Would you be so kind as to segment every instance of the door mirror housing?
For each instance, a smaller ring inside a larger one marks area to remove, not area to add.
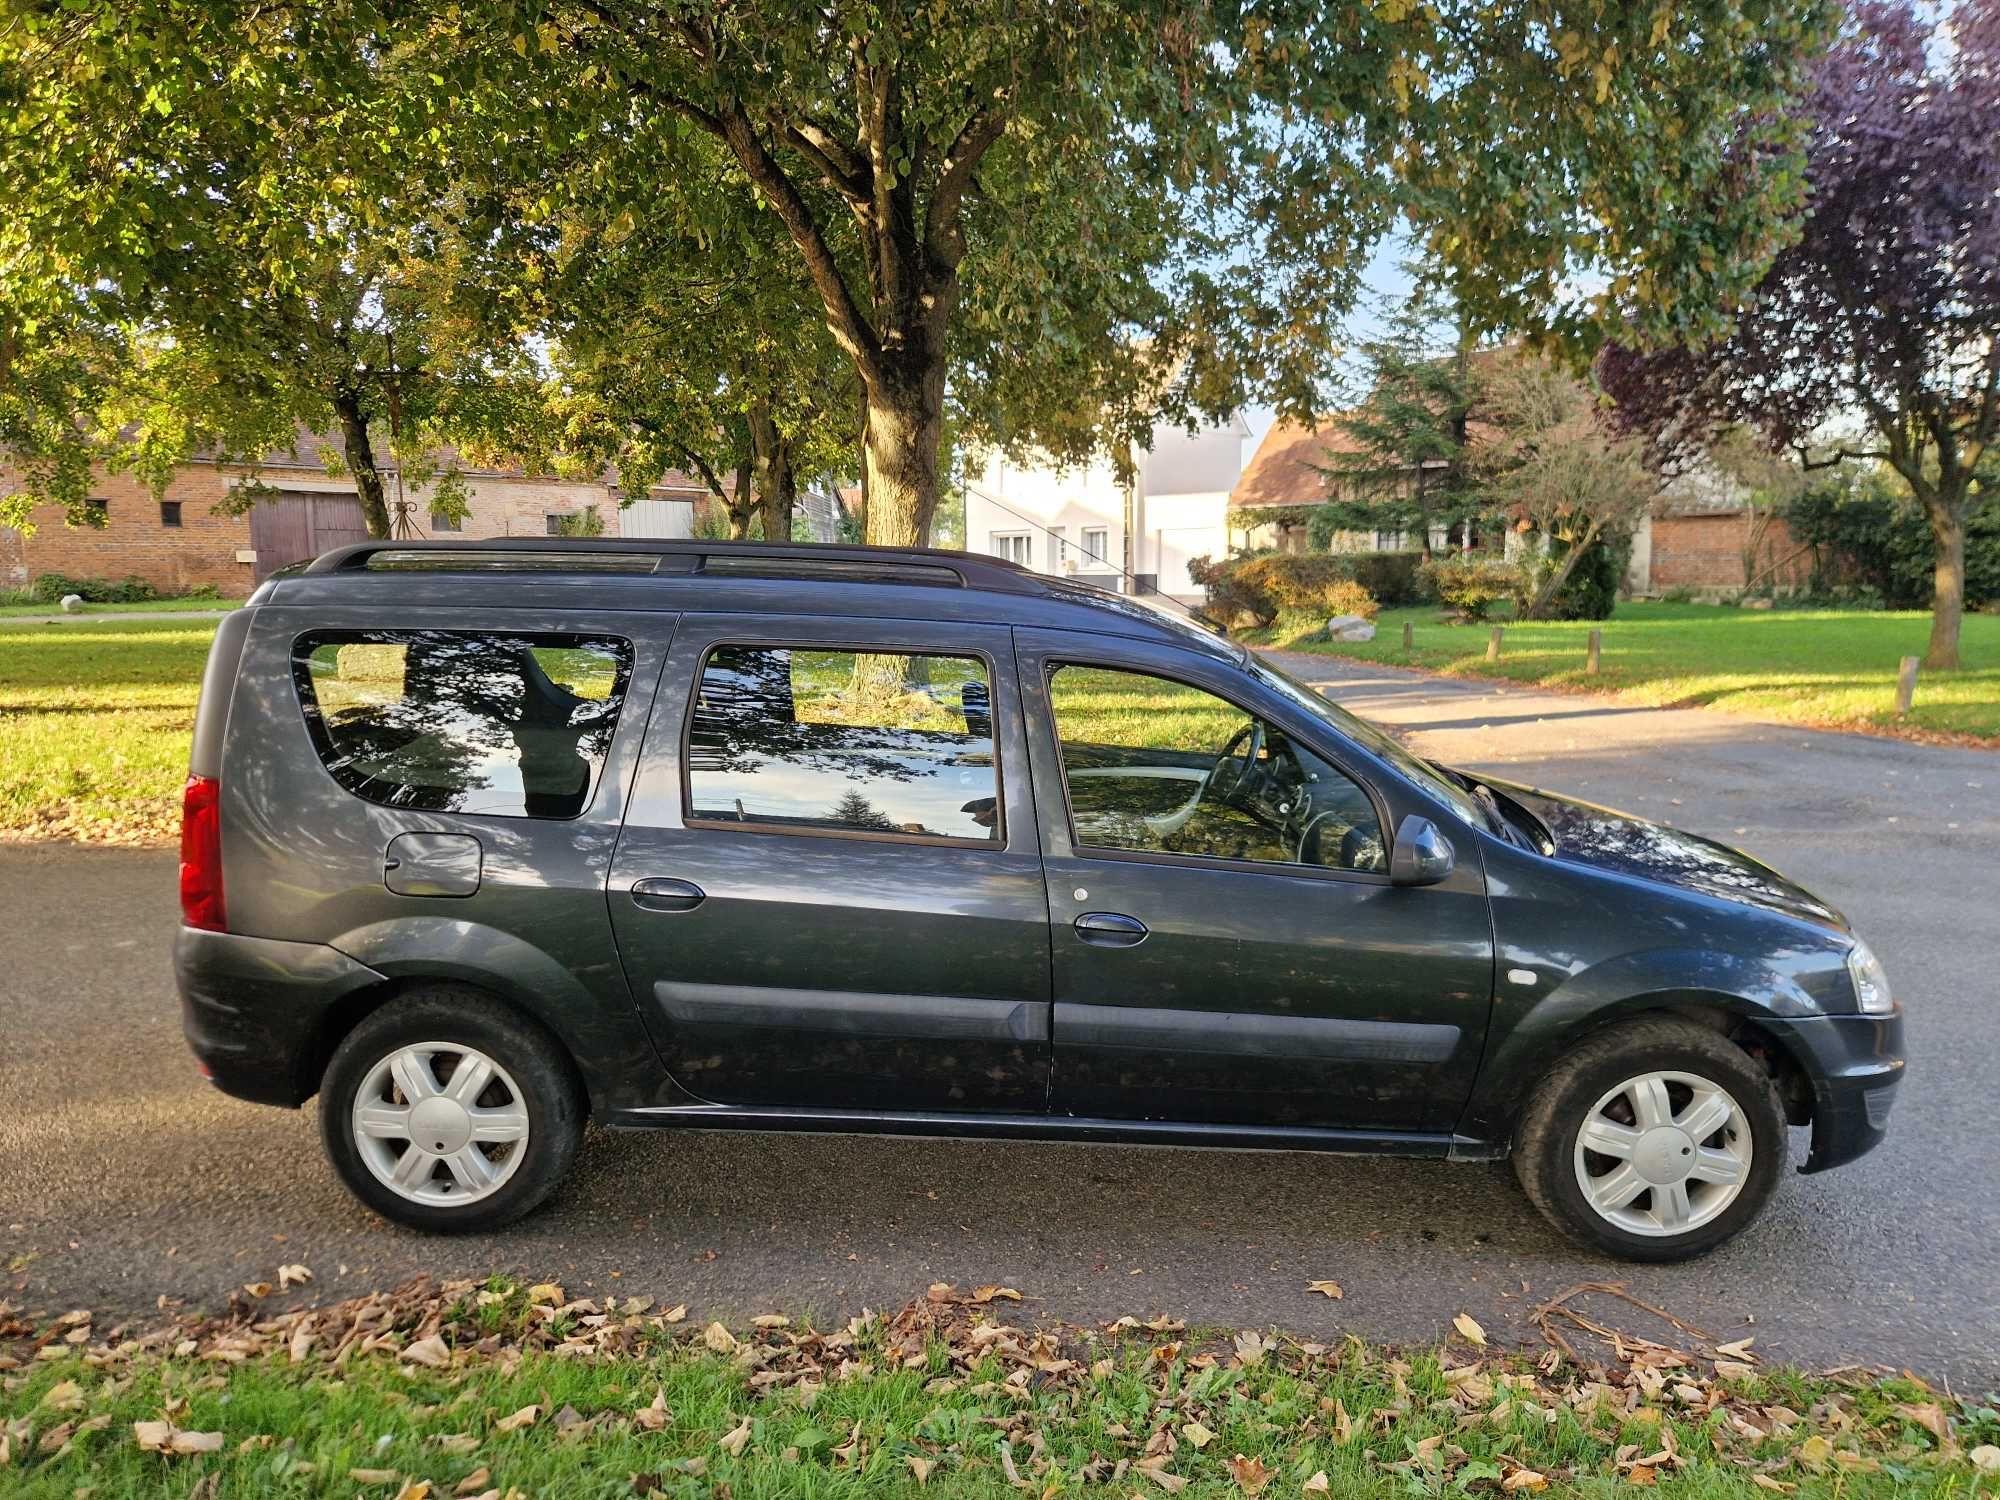
[[[1412,813],[1405,817],[1398,827],[1390,863],[1391,882],[1400,886],[1424,886],[1439,883],[1451,874],[1455,865],[1455,849],[1432,820]]]

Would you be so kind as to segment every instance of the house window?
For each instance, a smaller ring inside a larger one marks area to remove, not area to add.
[[[443,533],[458,533],[462,531],[463,522],[462,517],[450,515],[433,510],[430,520],[433,531]]]
[[[1086,558],[1091,561],[1104,562],[1108,560],[1108,529],[1100,527],[1084,528],[1081,534],[1082,548]]]
[[[566,534],[566,518],[563,514],[555,513],[545,513],[545,526],[546,534],[550,536],[560,536]]]
[[[1031,544],[1031,534],[1026,532],[993,532],[991,536],[991,552],[998,557],[1026,566],[1031,566],[1030,548]]]
[[[160,520],[163,527],[178,528],[182,527],[182,501],[163,501],[159,503]]]

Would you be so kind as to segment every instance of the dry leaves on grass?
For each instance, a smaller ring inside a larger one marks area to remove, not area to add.
[[[1250,1495],[1256,1495],[1263,1491],[1275,1475],[1275,1471],[1266,1466],[1260,1457],[1247,1457],[1239,1453],[1232,1457],[1228,1465],[1231,1477],[1243,1492]]]
[[[134,1434],[140,1448],[144,1451],[180,1456],[216,1452],[223,1446],[224,1436],[221,1432],[200,1432],[184,1430],[165,1420],[134,1422]]]

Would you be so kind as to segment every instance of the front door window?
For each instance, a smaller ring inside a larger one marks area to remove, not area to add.
[[[1050,690],[1074,839],[1078,846],[1337,869],[1377,875],[1386,871],[1386,847],[1379,815],[1369,795],[1344,772],[1264,720],[1204,690],[1154,674],[1065,664],[1051,673]]]

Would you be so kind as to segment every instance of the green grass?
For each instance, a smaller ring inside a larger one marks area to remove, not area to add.
[[[123,622],[107,619],[50,625],[0,623],[0,836],[86,839],[113,842],[158,842],[175,838],[201,670],[215,626],[213,620]]]
[[[1690,604],[1620,603],[1613,617],[1601,622],[1499,622],[1506,628],[1500,662],[1485,661],[1489,627],[1447,623],[1437,606],[1383,610],[1371,643],[1330,642],[1311,638],[1324,622],[1299,618],[1244,637],[1253,644],[1415,667],[1456,676],[1491,677],[1548,687],[1608,692],[1634,704],[1711,706],[1765,717],[1828,726],[2000,741],[2000,615],[1967,615],[1962,636],[1963,671],[1922,675],[1908,720],[1894,714],[1895,683],[1901,657],[1925,651],[1930,621],[1925,613],[1777,609],[1762,611]],[[1590,629],[1603,629],[1601,670],[1594,678],[1584,671]],[[1414,625],[1414,651],[1402,651],[1404,623]]]
[[[757,1333],[713,1353],[706,1333],[645,1318],[609,1319],[620,1348],[565,1357],[517,1345],[591,1334],[583,1316],[547,1309],[539,1326],[510,1289],[499,1304],[456,1303],[442,1320],[451,1363],[427,1368],[397,1358],[419,1330],[390,1331],[335,1364],[322,1346],[292,1362],[282,1332],[246,1352],[211,1333],[189,1357],[119,1351],[109,1340],[34,1358],[0,1378],[0,1430],[11,1444],[0,1492],[24,1500],[254,1495],[419,1497],[492,1492],[537,1497],[657,1495],[765,1500],[888,1496],[975,1497],[1296,1496],[1320,1473],[1331,1497],[1500,1495],[1504,1492],[1614,1497],[1648,1483],[1661,1495],[1711,1500],[1788,1493],[1810,1500],[1993,1495],[2000,1478],[1979,1468],[2000,1428],[1992,1405],[1941,1398],[1913,1380],[1832,1381],[1774,1368],[1720,1383],[1696,1364],[1669,1364],[1647,1397],[1624,1366],[1597,1382],[1461,1346],[1399,1354],[1350,1340],[1330,1347],[1279,1340],[1244,1363],[1226,1336],[1013,1330],[988,1341],[1001,1309],[943,1323],[878,1320],[827,1342],[803,1329]],[[213,1434],[214,1451],[167,1456],[143,1450],[133,1424],[166,1420],[189,1434]],[[1680,1457],[1636,1477],[1631,1466],[1665,1450]],[[633,1419],[657,1400],[666,1410],[654,1424]],[[1165,1452],[1154,1478],[1135,1461]],[[1693,1401],[1672,1389],[1693,1380]]]
[[[80,616],[66,616],[67,620],[106,614],[164,612],[204,612],[225,611],[238,607],[240,600],[198,596],[160,599],[147,601],[86,604]],[[0,619],[29,617],[34,618],[58,615],[62,613],[59,603],[0,604]]]

